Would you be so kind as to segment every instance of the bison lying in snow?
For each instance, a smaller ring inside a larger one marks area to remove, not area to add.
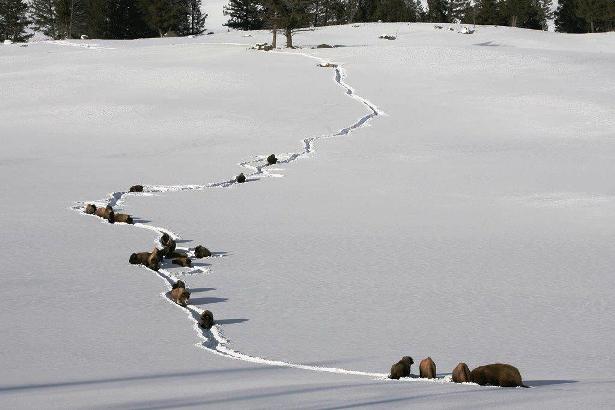
[[[201,315],[199,322],[199,324],[202,328],[207,329],[211,329],[211,327],[215,324],[213,314],[210,310],[205,310]]]
[[[513,365],[496,363],[478,367],[470,372],[470,381],[483,386],[486,385],[490,385],[504,387],[530,387],[523,384],[519,370]]]
[[[170,295],[172,300],[176,303],[183,307],[187,307],[187,301],[189,300],[190,296],[190,292],[188,291],[184,288],[176,288],[171,290],[171,294]]]

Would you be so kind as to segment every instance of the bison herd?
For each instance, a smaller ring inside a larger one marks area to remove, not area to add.
[[[471,371],[466,363],[460,363],[452,370],[452,381],[456,383],[475,383],[482,386],[488,385],[504,387],[527,387],[523,382],[519,370],[512,365],[499,363],[480,366]],[[184,267],[192,267],[192,262],[188,254],[177,250],[175,240],[167,233],[162,233],[160,240],[161,249],[156,246],[151,252],[144,252],[132,253],[129,258],[130,263],[144,266],[154,271],[158,271],[164,259],[171,259],[171,263]],[[130,215],[115,212],[111,206],[99,207],[93,204],[87,204],[83,212],[105,219],[110,223],[120,222],[130,224],[134,223]],[[397,363],[393,364],[390,370],[389,379],[395,379],[411,377],[411,367],[414,363],[412,357],[404,356]],[[190,293],[182,279],[172,285],[170,293],[170,299],[182,307],[186,307],[190,298]],[[419,362],[419,378],[436,379],[436,365],[430,356]],[[199,317],[199,326],[205,329],[211,329],[215,322],[211,311],[205,309]],[[213,254],[205,247],[200,245],[194,249],[194,258],[202,258],[209,257]],[[130,188],[130,192],[143,192],[143,185],[135,185]],[[267,159],[268,165],[277,164],[277,159],[273,153]],[[237,183],[242,183],[246,181],[246,176],[242,173],[235,178]]]
[[[470,371],[466,363],[460,363],[452,370],[452,381],[456,383],[475,383],[482,386],[488,385],[504,387],[530,387],[523,384],[519,370],[512,365],[499,363],[486,365],[478,367]],[[411,375],[410,371],[411,365],[415,363],[410,356],[404,356],[401,360],[391,366],[389,378],[397,380]],[[419,372],[420,378],[432,379],[436,378],[436,365],[430,356],[420,362],[419,367]]]
[[[192,261],[188,253],[176,249],[176,242],[168,233],[163,232],[160,238],[160,249],[157,245],[151,252],[140,252],[132,253],[129,258],[129,263],[137,265],[142,265],[154,271],[159,271],[162,262],[166,259],[170,259],[172,264],[178,265],[184,267],[192,267]],[[133,224],[134,222],[131,216],[126,214],[116,213],[110,205],[103,207],[98,207],[93,204],[86,204],[84,211],[87,214],[95,215],[106,220],[110,223],[120,222],[122,223]],[[183,307],[187,306],[190,294],[183,281],[179,280],[172,285],[169,296],[172,301]],[[199,324],[203,329],[210,329],[215,323],[212,311],[206,310],[200,315]],[[194,257],[199,259],[212,256],[212,252],[201,244],[194,249]],[[129,192],[143,192],[143,185],[135,185],[130,188]]]

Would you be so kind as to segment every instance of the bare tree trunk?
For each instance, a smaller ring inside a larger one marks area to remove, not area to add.
[[[593,20],[590,20],[590,25],[591,33],[592,33],[596,32],[594,30],[594,24]]]
[[[274,27],[272,31],[272,48],[275,49],[277,48],[277,27]]]
[[[74,4],[74,0],[71,0],[70,11],[69,23],[67,39],[72,39],[72,24],[73,18]]]
[[[292,35],[292,30],[288,28],[285,29],[286,43],[286,47],[289,48],[293,48]]]
[[[515,15],[513,15],[511,19],[511,26],[513,27],[517,27],[517,21],[518,17]]]

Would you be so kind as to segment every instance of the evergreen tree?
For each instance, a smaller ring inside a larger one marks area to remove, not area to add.
[[[560,0],[555,15],[555,27],[557,32],[578,33],[588,32],[587,31],[585,20],[576,15],[576,0]]]
[[[188,0],[187,9],[187,21],[188,29],[185,34],[193,35],[197,35],[202,34],[205,30],[205,21],[207,14],[203,15],[201,9],[201,0]]]
[[[473,10],[471,0],[450,0],[449,3],[448,17],[450,22],[474,23]]]
[[[344,24],[349,21],[350,16],[349,11],[350,4],[345,0],[314,0],[311,4],[311,8],[307,11],[311,14],[312,26],[324,26],[332,24]]]
[[[34,30],[41,32],[47,36],[56,39],[60,38],[56,19],[56,0],[32,0],[31,7],[31,16]]]
[[[184,30],[187,25],[187,3],[183,0],[140,0],[139,4],[142,10],[145,21],[149,27],[157,32],[162,37],[172,31],[178,33]]]
[[[33,34],[26,33],[26,30],[30,22],[27,17],[28,11],[28,4],[23,0],[0,0],[0,39],[3,41],[8,39],[14,42],[26,42]]]
[[[504,0],[501,9],[502,16],[509,26],[547,30],[547,19],[552,17],[550,9],[551,4],[551,0]]]
[[[311,16],[308,10],[313,10],[315,0],[259,0],[264,10],[264,15],[266,26],[271,29],[273,34],[272,45],[276,46],[276,41],[277,30],[281,29],[286,38],[286,47],[293,48],[293,44],[292,35],[297,31],[309,26],[311,21]]]
[[[140,0],[108,0],[107,10],[108,16],[108,32],[109,38],[120,39],[125,39],[144,38],[157,36],[160,34],[148,25],[145,20],[145,13],[143,9],[140,5]]]
[[[449,9],[448,0],[427,0],[427,22],[436,22],[445,23],[449,22],[448,15],[447,13]]]
[[[377,10],[378,4],[376,0],[357,0],[356,7],[356,13],[354,17],[354,21],[363,22],[370,22],[378,20],[377,15]]]
[[[264,28],[263,11],[263,6],[254,0],[230,0],[227,6],[224,6],[223,11],[225,15],[230,17],[229,21],[225,25],[225,26],[236,29],[245,30],[256,30]]]
[[[614,1],[612,0],[577,0],[576,5],[576,15],[586,21],[589,26],[590,32],[602,31],[603,28],[601,23],[607,23],[603,25],[608,27],[608,1]]]
[[[87,0],[55,0],[56,21],[58,33],[57,38],[73,38],[77,37],[85,32],[86,27],[86,14]]]
[[[113,2],[106,0],[88,0],[87,2],[85,22],[85,28],[84,32],[91,38],[113,38],[110,31],[110,8]]]
[[[489,25],[497,25],[502,24],[501,17],[499,6],[496,0],[478,0],[475,4],[476,12],[476,24]]]

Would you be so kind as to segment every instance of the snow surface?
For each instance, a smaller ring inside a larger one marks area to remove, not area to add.
[[[613,287],[615,193],[612,185],[615,119],[614,34],[568,35],[507,28],[479,27],[474,35],[463,35],[423,24],[364,24],[325,28],[296,35],[298,50],[265,53],[249,50],[247,42],[268,41],[269,33],[222,32],[208,37],[117,41],[70,41],[0,46],[1,221],[5,258],[2,278],[0,408],[123,408],[222,407],[234,408],[473,407],[612,407],[615,376],[612,341],[615,331]],[[444,378],[460,360],[472,367],[497,361],[516,364],[532,389],[502,389],[411,379],[399,382],[383,379],[391,364],[404,355],[433,358]],[[177,235],[179,247],[208,246],[216,257],[195,261],[195,269],[165,267],[159,274],[128,264],[129,253],[152,249],[161,229]],[[87,201],[109,202],[138,218],[136,226],[112,225],[74,210]],[[190,311],[170,303],[165,294],[174,278],[182,278],[192,290]],[[210,333],[197,330],[192,314],[211,309],[219,323]],[[145,194],[123,194],[136,182],[147,185]],[[227,183],[238,173],[253,174],[244,185]],[[274,151],[282,163],[263,168],[264,158]],[[346,46],[333,49],[310,49],[321,42]],[[320,62],[337,62],[339,69],[317,67]],[[395,34],[396,41],[378,40],[381,33]]]

